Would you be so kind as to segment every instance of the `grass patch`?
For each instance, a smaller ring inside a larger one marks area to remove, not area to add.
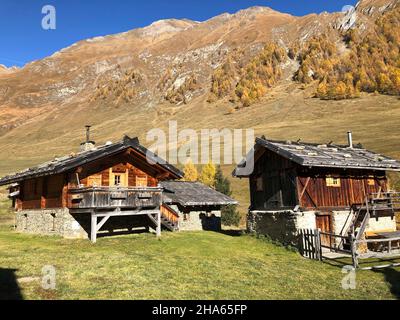
[[[98,243],[94,245],[87,241],[25,235],[15,233],[4,227],[0,231],[0,270],[15,270],[15,275],[19,280],[19,288],[24,299],[394,299],[400,295],[395,283],[400,283],[400,269],[390,269],[391,273],[366,271],[357,273],[357,290],[343,290],[341,286],[343,275],[340,267],[304,259],[292,250],[277,246],[264,239],[234,233],[224,234],[209,232],[173,233],[164,233],[162,239],[158,240],[151,234],[133,235],[99,239]],[[57,291],[47,291],[42,289],[40,283],[41,271],[44,265],[54,265],[57,271]],[[8,293],[3,291],[0,297],[4,297]]]

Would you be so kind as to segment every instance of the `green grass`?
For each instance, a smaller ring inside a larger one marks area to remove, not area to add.
[[[153,234],[146,234],[101,238],[95,246],[88,241],[76,240],[67,240],[55,237],[45,237],[17,234],[10,227],[11,215],[7,210],[8,202],[2,201],[0,210],[4,219],[0,229],[0,269],[14,269],[16,278],[31,278],[30,281],[20,282],[19,285],[23,299],[394,299],[400,297],[400,269],[388,269],[383,272],[363,271],[357,272],[357,290],[344,290],[341,286],[342,275],[341,267],[304,259],[295,252],[254,237],[246,235],[233,235],[208,232],[176,233],[163,233],[162,240],[157,240]],[[40,279],[42,267],[46,265],[54,265],[57,272],[57,288],[54,292],[41,289]],[[8,293],[0,290],[0,298]]]

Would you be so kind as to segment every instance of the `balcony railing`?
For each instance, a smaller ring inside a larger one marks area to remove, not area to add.
[[[88,188],[78,188],[69,190],[68,199],[68,207],[71,209],[114,209],[118,208],[123,209],[150,209],[159,208],[162,203],[162,188],[152,188],[146,187],[130,188],[108,187],[90,187]]]

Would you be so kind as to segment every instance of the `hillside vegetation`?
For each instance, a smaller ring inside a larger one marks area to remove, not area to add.
[[[318,36],[309,41],[300,52],[298,58],[300,63],[300,67],[294,78],[303,83],[308,84],[315,80],[320,81],[315,96],[324,99],[345,99],[359,97],[360,92],[377,92],[390,95],[400,95],[400,32],[398,27],[400,23],[400,8],[396,8],[377,19],[373,29],[365,31],[358,28],[351,29],[342,35],[345,48],[340,52],[338,43],[333,42],[326,36]]]
[[[217,98],[223,98],[230,95],[230,101],[234,103],[238,100],[242,106],[247,107],[257,101],[267,93],[269,88],[275,86],[282,76],[282,72],[281,65],[284,61],[286,57],[286,53],[284,49],[273,43],[266,45],[251,61],[241,68],[239,63],[233,64],[231,56],[225,63],[215,71],[212,77],[211,93]]]

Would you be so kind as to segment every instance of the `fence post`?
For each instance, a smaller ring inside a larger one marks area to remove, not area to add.
[[[299,238],[298,240],[299,250],[302,256],[304,257],[304,238],[303,231],[301,228],[299,231]]]
[[[316,240],[315,244],[316,248],[315,249],[317,253],[317,259],[320,261],[322,261],[322,250],[321,235],[321,231],[320,229],[316,229]]]

